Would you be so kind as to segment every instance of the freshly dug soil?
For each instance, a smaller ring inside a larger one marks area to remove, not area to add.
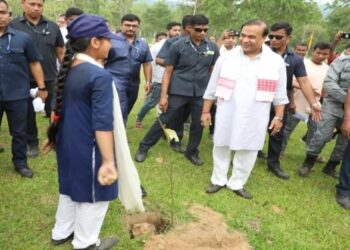
[[[222,215],[208,208],[198,205],[193,205],[190,212],[196,217],[198,217],[198,220],[187,224],[178,226],[172,229],[165,234],[153,235],[145,242],[144,250],[214,250],[218,249],[223,250],[248,250],[252,249],[247,240],[244,234],[237,231],[231,232],[228,231],[228,226],[224,223]]]

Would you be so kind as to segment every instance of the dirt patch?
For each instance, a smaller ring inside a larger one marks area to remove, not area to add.
[[[161,233],[167,229],[169,225],[169,222],[164,219],[161,213],[157,212],[147,212],[141,214],[125,216],[124,220],[127,226],[127,228],[131,236],[131,238],[136,238],[140,236],[149,236],[153,235],[157,233]]]
[[[198,205],[193,205],[190,211],[193,215],[198,218],[198,221],[193,222],[173,228],[164,235],[154,235],[145,243],[144,250],[182,250],[186,249],[197,250],[213,250],[217,249],[224,250],[248,250],[252,249],[245,237],[245,235],[237,231],[231,232],[228,231],[228,226],[224,223],[222,215],[208,208]]]

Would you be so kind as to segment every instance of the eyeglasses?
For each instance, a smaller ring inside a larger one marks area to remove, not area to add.
[[[129,24],[124,23],[122,24],[128,28],[133,28],[134,29],[139,28],[139,25]]]
[[[268,38],[271,40],[273,40],[274,37],[276,40],[280,40],[284,38],[284,36],[280,35],[268,35]]]
[[[208,30],[208,28],[203,28],[205,29],[199,28],[194,28],[194,31],[200,33],[202,33],[204,30],[205,34]]]

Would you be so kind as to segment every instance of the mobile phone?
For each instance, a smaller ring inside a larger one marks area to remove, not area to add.
[[[350,32],[343,32],[341,36],[341,38],[346,39],[350,39]]]
[[[229,29],[228,32],[234,36],[239,36],[240,34],[240,32],[235,30],[236,29]]]

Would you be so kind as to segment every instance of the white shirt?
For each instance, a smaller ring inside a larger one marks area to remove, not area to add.
[[[157,64],[156,63],[156,57],[158,53],[162,47],[166,39],[162,39],[162,40],[152,46],[151,45],[150,52],[152,56],[153,60],[151,63],[152,65],[152,78],[153,82],[161,83],[162,81],[163,76],[165,68]]]
[[[246,56],[242,53],[234,59],[239,61],[240,67],[234,89],[230,100],[226,101],[217,101],[216,119],[214,137],[214,142],[215,146],[226,146],[233,150],[261,150],[263,146],[268,124],[271,105],[271,102],[262,102],[256,101],[258,77],[259,65],[262,56],[258,56],[253,59]],[[276,61],[273,65],[278,65],[278,69],[277,87],[273,101],[274,105],[280,105],[288,103],[288,99],[286,93],[286,69],[283,60],[277,56],[270,59]],[[222,65],[226,62],[224,57],[233,55],[226,54],[223,58],[221,55],[216,63],[206,91],[204,95],[204,99],[212,100],[216,99],[215,95],[215,91],[222,67]]]

